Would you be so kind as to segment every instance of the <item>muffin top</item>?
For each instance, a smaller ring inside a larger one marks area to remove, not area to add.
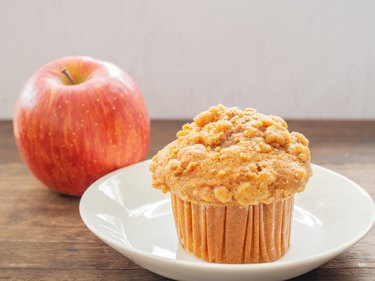
[[[153,187],[165,192],[169,191],[177,195],[182,199],[192,202],[215,205],[236,205],[245,206],[263,203],[269,203],[289,197],[295,193],[303,191],[308,180],[312,174],[310,163],[310,152],[308,146],[309,142],[302,134],[288,131],[286,122],[280,117],[263,115],[248,107],[243,111],[237,108],[228,108],[222,105],[212,107],[195,117],[193,122],[182,126],[182,130],[177,133],[177,139],[166,146],[153,157],[150,167]]]

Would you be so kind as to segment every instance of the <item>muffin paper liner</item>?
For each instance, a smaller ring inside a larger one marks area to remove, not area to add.
[[[264,204],[252,205],[247,207],[229,206],[213,206],[185,201],[181,199],[176,195],[171,194],[172,204],[175,223],[179,240],[184,249],[195,256],[210,262],[235,264],[242,263],[261,263],[273,261],[285,255],[290,245],[290,236],[294,197],[289,198],[269,204]]]

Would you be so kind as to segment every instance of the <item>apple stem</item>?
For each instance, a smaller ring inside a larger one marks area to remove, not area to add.
[[[75,83],[75,82],[73,78],[69,72],[64,66],[61,70],[61,71],[68,79],[71,83],[73,86]]]

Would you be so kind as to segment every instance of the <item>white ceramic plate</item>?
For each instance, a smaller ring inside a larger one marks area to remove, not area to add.
[[[80,214],[87,227],[104,242],[146,269],[167,277],[180,280],[268,280],[283,280],[300,275],[317,267],[343,252],[358,241],[370,230],[375,218],[375,209],[373,200],[359,185],[341,175],[322,167],[313,165],[314,174],[304,192],[296,196],[290,249],[284,257],[271,263],[257,264],[241,264],[237,265],[208,263],[192,256],[183,250],[179,245],[175,231],[169,196],[151,188],[151,177],[148,170],[149,160],[140,163],[118,170],[96,181],[84,194],[80,203]]]

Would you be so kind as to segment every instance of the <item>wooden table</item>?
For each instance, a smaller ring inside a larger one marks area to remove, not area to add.
[[[162,277],[148,271],[135,264],[106,245],[98,239],[85,227],[80,218],[78,209],[79,199],[60,195],[49,190],[36,180],[21,161],[14,142],[11,122],[3,120],[0,124],[0,268],[0,280],[167,280]],[[347,176],[360,184],[375,198],[375,121],[294,121],[289,123],[291,129],[302,132],[310,139],[313,162],[332,169]],[[365,238],[345,253],[315,270],[292,280],[375,280],[375,228]],[[173,139],[182,122],[176,121],[153,121],[152,126],[152,135],[148,158],[152,156],[155,152]]]

